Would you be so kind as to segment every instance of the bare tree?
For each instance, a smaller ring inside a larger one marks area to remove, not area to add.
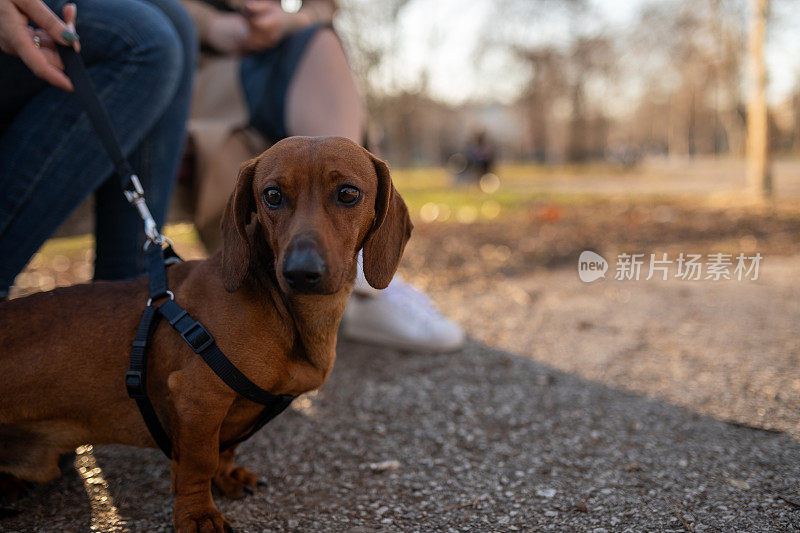
[[[556,97],[564,91],[566,83],[562,69],[563,57],[554,47],[545,46],[536,49],[522,48],[515,48],[514,51],[519,60],[531,67],[532,72],[529,84],[523,91],[520,100],[527,118],[528,135],[530,140],[529,153],[536,161],[544,163],[549,160],[551,149],[550,145],[551,141],[550,124],[552,120],[550,110]]]
[[[369,106],[378,105],[387,90],[397,92],[397,63],[396,59],[400,45],[400,30],[398,22],[399,16],[410,0],[384,0],[377,2],[370,0],[339,0],[340,9],[337,15],[336,26],[345,41],[350,62],[359,78]]]
[[[745,25],[744,4],[741,0],[662,0],[644,5],[638,23],[626,38],[628,50],[636,50],[623,57],[624,79],[640,79],[646,91],[639,96],[637,116],[631,124],[634,130],[646,134],[654,145],[666,146],[669,154],[743,153],[745,123],[740,89],[743,71]],[[651,124],[636,124],[637,120],[646,120]]]
[[[572,162],[582,162],[590,158],[604,155],[606,146],[598,145],[605,142],[605,134],[592,126],[599,126],[601,131],[605,126],[605,119],[598,110],[592,111],[587,101],[586,86],[592,77],[607,78],[614,69],[614,54],[613,47],[609,39],[603,36],[587,38],[583,37],[576,39],[572,46],[568,57],[571,72],[569,89],[571,106],[571,111],[565,155],[566,160]]]
[[[521,92],[518,104],[526,115],[527,131],[530,140],[528,151],[536,160],[545,161],[552,157],[556,145],[560,145],[564,158],[569,161],[579,162],[595,157],[602,157],[606,151],[608,123],[598,99],[591,89],[593,83],[613,84],[615,55],[613,39],[599,30],[594,23],[598,17],[590,2],[583,0],[501,0],[496,3],[495,13],[487,20],[484,39],[488,47],[511,50],[520,67],[530,72],[528,80]],[[568,116],[555,117],[554,108],[568,109]],[[567,33],[553,34],[553,27],[564,28]],[[552,34],[552,41],[543,40],[540,36]]]
[[[769,0],[751,0],[750,26],[748,38],[748,71],[749,91],[747,107],[747,183],[753,193],[765,198],[771,196],[772,188],[769,154],[769,134],[768,113],[766,97],[767,77],[764,49]]]
[[[797,0],[644,0],[631,26],[614,25],[591,0],[496,0],[485,15],[472,65],[486,89],[502,71],[499,64],[515,70],[503,87],[518,84],[512,126],[518,130],[514,153],[543,162],[558,160],[579,161],[626,152],[674,155],[747,154],[747,176],[754,190],[769,194],[769,149],[789,149],[800,144],[800,117],[800,103],[788,103],[775,111],[776,127],[771,129],[765,94],[767,77],[764,56],[767,9],[775,10],[769,35],[797,18],[778,16],[795,8]],[[347,45],[352,64],[362,82],[371,118],[371,138],[401,163],[424,161],[456,148],[476,120],[480,105],[491,105],[492,94],[475,93],[472,100],[460,106],[440,100],[429,90],[427,67],[408,69],[402,62],[405,35],[399,21],[411,0],[339,0],[341,7],[336,24]],[[445,34],[448,20],[430,36],[430,50],[437,50],[435,36]]]

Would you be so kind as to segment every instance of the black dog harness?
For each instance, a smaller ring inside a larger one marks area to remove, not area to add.
[[[289,406],[294,397],[290,395],[275,395],[261,388],[246,377],[224,354],[216,344],[214,338],[200,322],[196,321],[179,305],[175,302],[173,293],[167,289],[166,264],[181,261],[169,245],[164,251],[161,246],[151,245],[148,250],[150,298],[140,321],[135,338],[131,345],[130,369],[126,374],[126,386],[129,396],[134,399],[153,438],[167,457],[171,457],[172,444],[147,394],[146,385],[147,356],[150,344],[161,317],[165,318],[196,354],[200,356],[222,381],[244,398],[265,406],[253,427],[243,436],[220,446],[222,451],[243,441],[250,437]],[[158,307],[152,303],[165,298],[169,298]]]
[[[149,276],[150,296],[131,346],[130,368],[124,377],[128,396],[135,400],[147,427],[156,443],[169,459],[172,455],[172,442],[147,394],[147,357],[152,338],[162,317],[175,329],[194,352],[199,355],[225,384],[246,399],[265,407],[254,424],[244,435],[231,442],[220,443],[220,452],[247,439],[287,408],[295,397],[290,395],[275,395],[261,388],[245,376],[220,350],[213,337],[201,323],[195,320],[176,302],[167,284],[167,266],[181,261],[166,238],[160,234],[145,202],[141,184],[123,155],[106,111],[99,100],[80,56],[70,47],[59,46],[58,50],[67,73],[73,84],[76,96],[86,111],[107,152],[114,163],[116,171],[122,179],[123,192],[128,200],[138,211],[143,220],[148,241],[146,245]],[[167,298],[160,306],[153,304]]]

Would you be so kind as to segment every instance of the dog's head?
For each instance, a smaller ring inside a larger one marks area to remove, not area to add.
[[[274,275],[282,291],[289,294],[300,293],[332,294],[340,290],[354,267],[358,252],[363,246],[363,266],[366,279],[374,288],[385,288],[393,277],[413,227],[405,203],[393,186],[387,164],[352,141],[339,137],[290,137],[277,143],[259,156],[242,164],[237,183],[222,220],[223,236],[222,263],[226,289],[233,292],[241,286],[251,268],[274,268]],[[269,266],[252,264],[268,248]],[[258,223],[248,229],[254,213]]]

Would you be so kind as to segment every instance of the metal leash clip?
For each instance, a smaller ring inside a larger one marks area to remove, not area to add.
[[[148,240],[144,245],[146,250],[150,243],[161,245],[166,242],[166,238],[158,231],[156,223],[149,210],[144,197],[144,191],[140,181],[137,175],[131,173],[129,184],[133,186],[132,190],[126,188],[122,190],[129,203],[135,207],[143,221],[145,234]]]

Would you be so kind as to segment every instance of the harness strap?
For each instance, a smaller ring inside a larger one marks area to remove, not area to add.
[[[149,346],[160,319],[156,306],[148,305],[145,310],[140,321],[135,338],[131,345],[130,369],[126,374],[125,381],[128,395],[135,400],[140,412],[151,435],[159,447],[167,457],[171,457],[172,446],[171,441],[159,419],[152,403],[147,395],[146,384],[147,354]]]
[[[154,302],[169,295],[164,253],[164,251],[160,245],[150,243],[146,253],[149,278],[150,300]]]
[[[268,423],[284,411],[293,401],[294,397],[290,395],[276,395],[273,404],[265,407],[251,430],[241,437],[229,443],[224,444],[220,447],[220,451],[224,451],[250,438]]]
[[[270,406],[293,396],[287,395],[275,395],[261,388],[244,375],[224,354],[216,344],[212,336],[201,323],[196,321],[179,305],[173,300],[168,300],[159,307],[159,313],[166,318],[172,327],[178,331],[181,336],[189,345],[195,353],[199,354],[207,364],[223,382],[240,395],[252,402]]]

